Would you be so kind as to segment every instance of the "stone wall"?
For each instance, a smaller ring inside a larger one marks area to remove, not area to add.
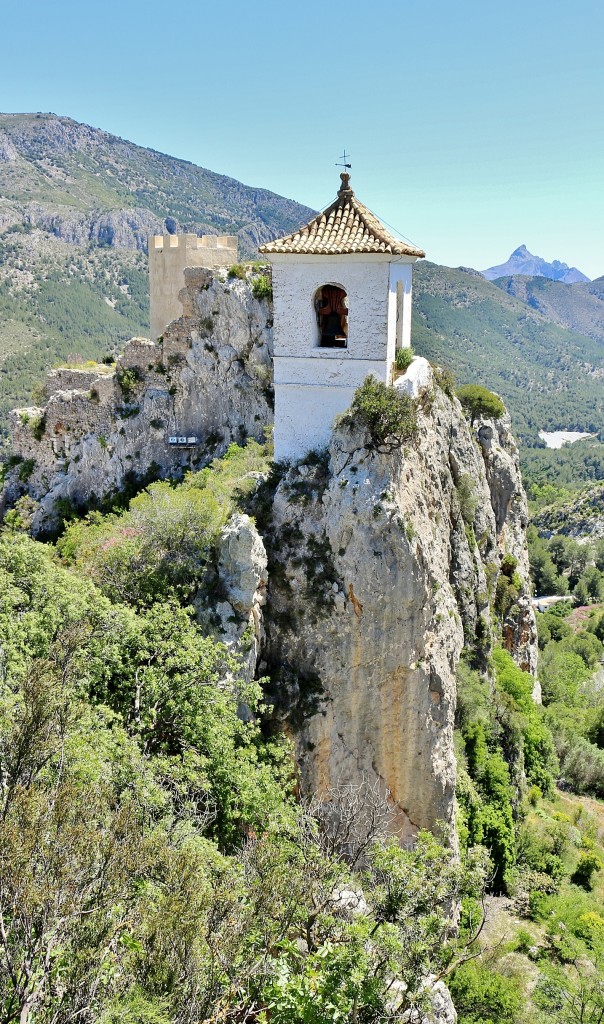
[[[237,237],[187,234],[173,235],[150,235],[148,244],[150,290],[150,324],[151,340],[155,342],[171,322],[182,315],[179,294],[184,284],[184,270],[190,267],[204,267],[213,269],[230,266],[237,261]]]

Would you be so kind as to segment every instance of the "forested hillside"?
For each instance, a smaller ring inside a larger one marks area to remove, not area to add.
[[[583,334],[599,342],[604,343],[604,276],[591,282],[568,285],[558,281],[551,281],[541,277],[510,276],[500,278],[494,282],[501,289],[521,300],[553,322]]]
[[[7,413],[10,409],[30,402],[33,388],[41,381],[49,368],[75,360],[98,359],[120,351],[130,336],[148,335],[148,272],[146,255],[132,250],[73,245],[48,237],[42,231],[8,230],[0,236],[0,434],[5,434]]]
[[[604,400],[602,386],[604,371],[604,336],[598,333],[592,317],[593,337],[554,322],[525,302],[509,294],[474,271],[441,267],[426,262],[416,265],[414,277],[414,302],[413,343],[416,351],[451,368],[462,383],[479,382],[501,394],[510,410],[516,433],[534,443],[539,430],[574,429],[598,433],[604,425]],[[569,290],[591,288],[592,285],[561,285],[556,282],[544,282],[551,286]],[[588,294],[587,309],[591,308],[592,292]],[[596,309],[604,309],[603,302]]]

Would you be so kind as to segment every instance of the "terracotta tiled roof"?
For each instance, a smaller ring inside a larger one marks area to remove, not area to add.
[[[409,243],[394,238],[379,221],[356,197],[349,185],[349,174],[341,173],[342,184],[335,202],[305,226],[285,237],[268,243],[259,248],[259,252],[268,254],[277,253],[338,255],[356,253],[385,253],[423,257],[425,253]]]

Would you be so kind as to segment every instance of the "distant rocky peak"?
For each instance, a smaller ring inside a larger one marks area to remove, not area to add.
[[[542,258],[534,255],[529,251],[525,244],[521,245],[513,251],[506,263],[489,268],[481,273],[486,279],[493,280],[503,277],[517,275],[543,277],[569,284],[591,280],[575,267],[569,267],[566,263],[556,260],[549,263]]]

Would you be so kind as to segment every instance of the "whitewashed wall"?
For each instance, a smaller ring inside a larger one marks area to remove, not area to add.
[[[323,447],[328,443],[334,417],[349,407],[355,390],[370,373],[386,382],[392,365],[397,339],[397,283],[401,282],[399,313],[403,318],[399,338],[402,344],[410,344],[412,260],[378,255],[353,255],[337,257],[272,255],[274,309],[275,458],[297,460],[313,449]],[[334,284],[344,288],[348,297],[348,344],[346,349],[320,349],[314,300],[317,289],[326,284]]]

